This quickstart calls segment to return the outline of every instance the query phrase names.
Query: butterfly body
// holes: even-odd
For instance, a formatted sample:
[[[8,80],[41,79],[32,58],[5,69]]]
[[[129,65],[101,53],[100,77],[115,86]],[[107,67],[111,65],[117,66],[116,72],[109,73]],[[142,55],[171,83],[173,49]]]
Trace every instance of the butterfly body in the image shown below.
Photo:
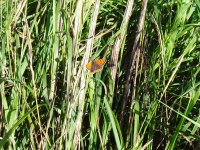
[[[86,67],[91,73],[95,73],[101,71],[102,71],[104,64],[105,66],[106,60],[104,59],[98,59],[93,61],[92,61],[87,64],[86,63]]]

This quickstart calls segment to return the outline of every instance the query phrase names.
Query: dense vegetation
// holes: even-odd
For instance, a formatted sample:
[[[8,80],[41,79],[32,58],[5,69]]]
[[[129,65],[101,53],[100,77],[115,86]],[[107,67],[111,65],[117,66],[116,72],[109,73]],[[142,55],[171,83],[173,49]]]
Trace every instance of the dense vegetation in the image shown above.
[[[144,1],[122,0],[17,0],[0,0],[0,106],[0,149],[148,149],[200,149],[200,66],[200,0],[173,0],[169,1],[163,0]],[[86,67],[87,62],[100,59],[105,59],[106,63],[102,71],[91,73]]]

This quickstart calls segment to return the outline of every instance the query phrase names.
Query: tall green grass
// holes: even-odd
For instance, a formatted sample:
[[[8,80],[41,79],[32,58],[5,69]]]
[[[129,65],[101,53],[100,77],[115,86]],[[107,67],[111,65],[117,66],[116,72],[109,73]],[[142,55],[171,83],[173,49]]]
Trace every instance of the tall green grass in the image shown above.
[[[200,118],[199,104],[200,96],[200,5],[199,0],[157,1],[147,1],[147,8],[144,21],[137,46],[134,53],[132,52],[135,39],[137,38],[140,14],[143,7],[143,1],[123,0],[95,0],[84,0],[70,1],[60,0],[8,1],[0,0],[0,91],[1,95],[0,102],[0,149],[149,149],[200,149],[200,143]],[[102,71],[92,75],[84,66],[90,61],[103,57],[107,62]],[[130,70],[131,64],[135,64],[131,72]],[[130,81],[126,79],[131,73]],[[124,110],[121,108],[125,104]]]

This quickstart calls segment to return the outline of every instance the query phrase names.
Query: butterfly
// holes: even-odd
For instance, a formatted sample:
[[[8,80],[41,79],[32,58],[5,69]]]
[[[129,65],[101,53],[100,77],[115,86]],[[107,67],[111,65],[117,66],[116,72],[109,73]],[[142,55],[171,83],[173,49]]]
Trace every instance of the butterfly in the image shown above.
[[[92,73],[94,73],[102,71],[104,64],[105,66],[106,60],[104,59],[99,59],[92,61],[87,64],[86,63],[86,68]]]

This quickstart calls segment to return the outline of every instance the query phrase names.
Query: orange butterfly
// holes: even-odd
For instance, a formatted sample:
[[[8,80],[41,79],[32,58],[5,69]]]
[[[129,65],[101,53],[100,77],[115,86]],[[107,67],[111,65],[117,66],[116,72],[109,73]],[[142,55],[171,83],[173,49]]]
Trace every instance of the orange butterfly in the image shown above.
[[[105,66],[106,60],[104,59],[98,59],[93,61],[92,61],[87,64],[86,63],[86,67],[91,73],[95,73],[101,71],[102,71],[104,64]]]

